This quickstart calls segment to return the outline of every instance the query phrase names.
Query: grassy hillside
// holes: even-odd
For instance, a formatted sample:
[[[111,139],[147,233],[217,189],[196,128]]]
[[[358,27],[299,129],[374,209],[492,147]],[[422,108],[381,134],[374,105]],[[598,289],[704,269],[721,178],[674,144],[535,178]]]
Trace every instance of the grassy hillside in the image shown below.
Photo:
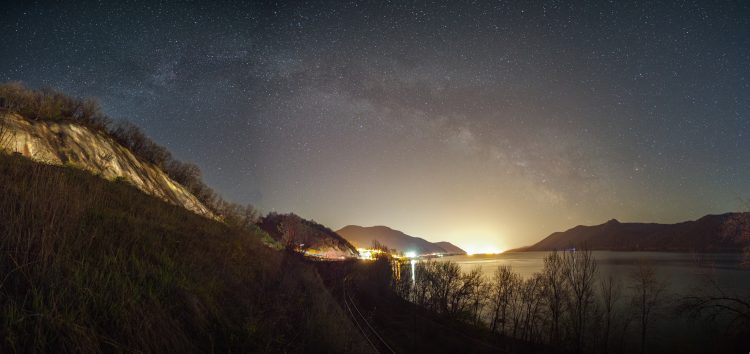
[[[337,352],[360,352],[363,343],[323,285],[314,269],[296,256],[274,251],[261,245],[262,231],[241,231],[202,217],[144,194],[126,183],[107,181],[80,170],[34,163],[24,158],[0,154],[0,352]]]

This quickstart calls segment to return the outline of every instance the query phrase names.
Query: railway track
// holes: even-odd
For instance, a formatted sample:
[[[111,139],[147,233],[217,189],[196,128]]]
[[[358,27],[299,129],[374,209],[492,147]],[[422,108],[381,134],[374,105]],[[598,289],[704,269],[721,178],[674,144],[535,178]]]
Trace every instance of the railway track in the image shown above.
[[[368,342],[375,352],[383,354],[384,353],[390,353],[395,354],[395,352],[387,343],[374,327],[370,323],[356,304],[351,296],[351,292],[347,290],[350,282],[349,276],[346,276],[343,280],[343,294],[345,307],[347,312],[358,329]]]

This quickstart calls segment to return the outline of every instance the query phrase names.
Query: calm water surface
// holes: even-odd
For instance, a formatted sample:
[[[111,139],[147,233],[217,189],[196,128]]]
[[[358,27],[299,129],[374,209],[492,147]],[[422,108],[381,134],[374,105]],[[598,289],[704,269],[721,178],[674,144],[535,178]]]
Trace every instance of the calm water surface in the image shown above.
[[[704,254],[682,253],[644,252],[620,252],[594,251],[594,256],[597,262],[599,276],[611,276],[623,280],[626,286],[628,278],[640,261],[645,260],[654,265],[659,279],[666,282],[669,290],[674,294],[689,293],[698,288],[706,286],[706,279],[713,279],[726,290],[744,295],[750,294],[750,269],[740,267],[741,254]],[[437,259],[444,261],[449,260],[458,263],[466,272],[479,266],[489,278],[499,266],[511,266],[515,272],[526,278],[537,272],[541,271],[543,267],[543,259],[549,252],[516,252],[494,255],[450,256]]]
[[[658,280],[665,283],[665,307],[653,316],[653,328],[650,333],[650,346],[660,352],[713,352],[713,345],[728,323],[722,321],[714,322],[695,321],[686,316],[675,315],[670,309],[685,295],[693,295],[713,289],[712,282],[719,285],[727,295],[745,298],[750,295],[750,269],[740,266],[741,254],[703,254],[648,252],[617,252],[595,251],[594,256],[597,262],[599,277],[613,276],[621,285],[621,294],[625,301],[621,301],[619,307],[621,311],[626,310],[631,282],[630,275],[641,261],[646,261],[654,265]],[[543,259],[549,252],[521,252],[493,255],[454,256],[439,258],[437,260],[457,262],[465,272],[479,267],[488,279],[499,266],[511,266],[515,272],[526,278],[543,269]],[[636,348],[632,341],[631,348]],[[622,312],[626,317],[628,312]]]

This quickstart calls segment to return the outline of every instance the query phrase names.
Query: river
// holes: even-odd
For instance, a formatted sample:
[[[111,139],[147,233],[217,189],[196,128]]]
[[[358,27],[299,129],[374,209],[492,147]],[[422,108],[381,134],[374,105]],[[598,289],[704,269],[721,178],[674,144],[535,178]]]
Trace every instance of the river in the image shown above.
[[[745,299],[750,298],[750,269],[741,266],[742,254],[706,254],[651,252],[618,252],[596,251],[592,253],[596,259],[599,278],[610,276],[620,282],[622,299],[619,307],[627,317],[631,283],[631,275],[640,262],[646,261],[654,266],[658,281],[664,283],[666,306],[662,313],[654,317],[654,337],[651,341],[659,352],[706,352],[715,351],[715,345],[721,342],[722,334],[728,322],[720,320],[714,322],[696,321],[675,311],[675,305],[686,295],[694,295],[713,290],[716,283],[729,296]],[[441,261],[454,261],[466,272],[479,267],[489,280],[497,267],[508,265],[525,279],[543,270],[543,259],[549,252],[517,252],[492,255],[453,256],[437,258]],[[634,349],[635,345],[631,343],[629,348]]]
[[[741,254],[706,254],[651,252],[623,252],[593,251],[600,277],[611,275],[615,278],[621,280],[626,287],[630,275],[636,267],[638,263],[645,260],[654,265],[659,279],[665,282],[671,293],[677,294],[693,292],[696,287],[701,288],[705,286],[706,279],[714,279],[725,291],[736,292],[742,295],[750,295],[750,268],[744,268],[740,266]],[[477,267],[481,267],[482,271],[487,277],[491,277],[494,271],[500,266],[511,266],[515,272],[526,278],[537,272],[541,272],[543,265],[543,258],[549,252],[515,252],[491,255],[479,255],[453,256],[438,258],[443,261],[453,261],[460,265],[464,271],[469,271]]]

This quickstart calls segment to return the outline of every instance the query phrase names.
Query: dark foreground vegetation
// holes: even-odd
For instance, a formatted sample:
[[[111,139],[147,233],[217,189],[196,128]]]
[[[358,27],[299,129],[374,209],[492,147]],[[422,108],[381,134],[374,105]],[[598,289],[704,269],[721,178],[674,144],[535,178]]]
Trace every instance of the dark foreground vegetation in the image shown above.
[[[631,273],[605,277],[599,276],[596,261],[590,251],[552,252],[545,257],[543,271],[525,279],[508,267],[501,267],[488,279],[477,269],[464,273],[456,263],[435,261],[392,263],[394,269],[391,287],[404,298],[446,319],[471,325],[514,341],[494,342],[513,352],[608,353],[704,353],[708,352],[745,353],[750,347],[750,299],[726,292],[717,286],[708,286],[689,294],[676,295],[667,292],[667,280],[659,277],[655,267],[644,261]]]
[[[0,352],[78,352],[82,353],[115,352],[358,352],[368,349],[324,286],[316,270],[295,255],[272,250],[262,245],[263,232],[251,226],[239,228],[204,218],[151,197],[124,183],[110,182],[76,169],[39,164],[18,156],[0,154]]]
[[[549,352],[548,348],[506,338],[483,327],[450,318],[403,299],[392,288],[392,272],[390,262],[387,258],[381,258],[374,262],[321,262],[317,264],[324,281],[338,300],[344,304],[344,294],[350,297],[350,303],[358,308],[352,312],[360,311],[386,343],[388,347],[378,346],[381,353],[419,353],[542,353]]]

